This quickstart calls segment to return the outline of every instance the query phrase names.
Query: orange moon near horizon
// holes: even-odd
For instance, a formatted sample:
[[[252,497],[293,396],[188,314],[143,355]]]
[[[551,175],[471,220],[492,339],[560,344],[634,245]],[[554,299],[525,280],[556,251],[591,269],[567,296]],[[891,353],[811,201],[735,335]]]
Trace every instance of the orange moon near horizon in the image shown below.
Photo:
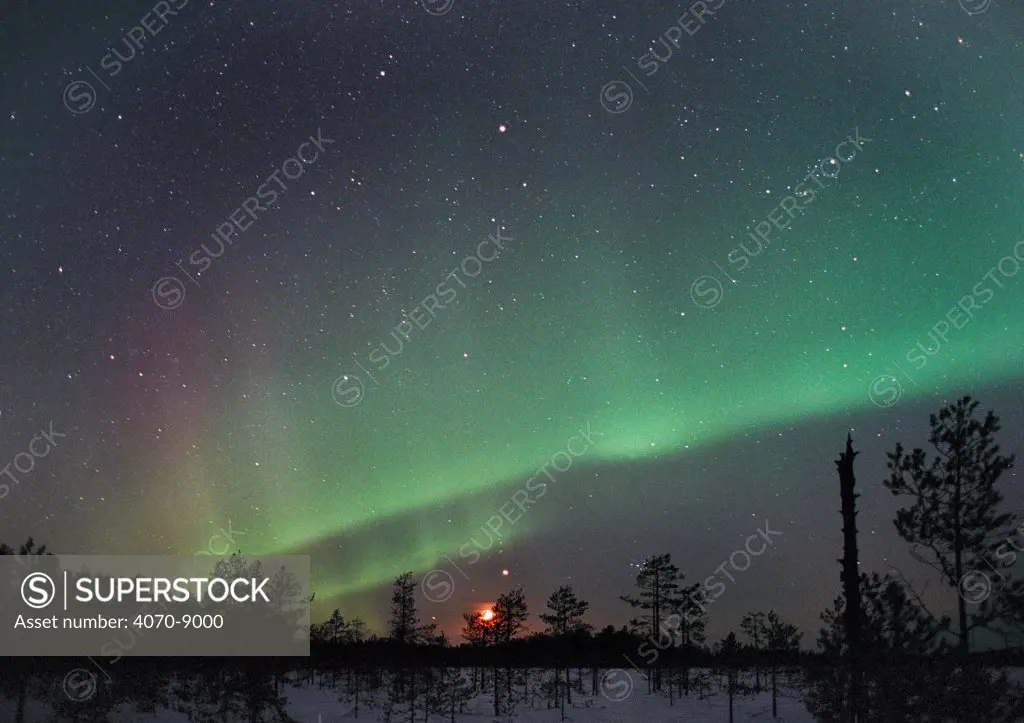
[[[484,621],[489,621],[493,619],[494,613],[492,609],[489,608],[482,611],[481,616]]]

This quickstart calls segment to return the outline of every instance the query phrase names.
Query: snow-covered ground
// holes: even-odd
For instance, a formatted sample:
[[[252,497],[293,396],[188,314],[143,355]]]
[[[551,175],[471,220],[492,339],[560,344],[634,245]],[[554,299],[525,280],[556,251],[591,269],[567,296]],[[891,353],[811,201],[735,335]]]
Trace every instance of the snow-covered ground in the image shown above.
[[[677,697],[670,706],[667,694],[647,694],[647,681],[636,671],[606,671],[600,677],[600,694],[595,696],[573,693],[573,706],[566,706],[566,719],[576,723],[654,723],[687,721],[728,723],[728,695],[718,690],[718,676],[712,677],[712,685],[703,699],[693,690],[681,699]],[[288,713],[299,723],[333,723],[337,721],[352,721],[351,705],[338,701],[339,691],[314,685],[289,687],[282,690],[288,697]],[[771,691],[734,697],[734,722],[741,723],[813,723],[813,719],[799,698],[801,694],[780,689],[777,720],[772,718]],[[491,723],[496,720],[526,723],[556,723],[561,720],[560,710],[548,710],[546,701],[536,697],[534,705],[519,702],[516,715],[494,718],[492,697],[480,694],[467,704],[465,713],[454,717],[458,723]],[[188,723],[187,714],[162,709],[154,714],[139,712],[126,706],[108,717],[109,723]],[[55,720],[52,711],[40,701],[30,701],[25,723],[50,723]],[[0,699],[0,722],[14,721],[14,701]],[[380,706],[371,710],[362,704],[357,720],[380,721]],[[590,673],[585,671],[583,677],[584,688],[589,694],[592,684]],[[540,679],[544,671],[534,671],[534,680]],[[441,722],[450,719],[433,716],[431,720]],[[423,721],[423,713],[418,712],[417,721]],[[399,720],[407,719],[407,714],[394,717]]]
[[[728,697],[719,687],[719,675],[710,675],[704,698],[693,690],[681,699],[676,697],[670,706],[667,694],[647,694],[647,681],[636,671],[610,670],[600,674],[599,696],[573,693],[573,706],[566,706],[566,720],[576,723],[680,723],[727,723],[729,719]],[[331,723],[356,720],[372,722],[381,720],[380,707],[361,705],[358,718],[353,717],[350,704],[339,702],[339,694],[344,688],[332,689],[314,685],[283,686],[282,691],[288,698],[287,712],[297,723]],[[749,693],[734,696],[734,723],[815,723],[802,701],[804,689],[798,685],[790,686],[788,678],[780,678],[777,719],[772,719],[771,690],[757,694]],[[547,709],[546,700],[534,693],[534,705],[519,702],[516,715],[494,717],[492,697],[481,694],[467,704],[465,713],[455,715],[456,723],[558,723],[561,719],[560,711]],[[139,712],[129,705],[106,718],[109,723],[189,723],[187,714],[168,710],[159,710],[155,713]],[[47,703],[33,699],[27,704],[25,723],[63,723],[69,719],[57,718]],[[0,723],[12,723],[15,719],[15,704],[13,700],[0,698]],[[551,671],[533,670],[530,675],[534,685],[543,678],[551,678]],[[1012,668],[1007,671],[1013,681],[1024,682],[1024,668]],[[583,672],[583,688],[591,691],[592,679],[588,671]],[[431,716],[430,723],[444,723],[449,717]],[[397,723],[409,719],[407,712],[392,717]],[[416,715],[417,722],[424,721],[421,708]],[[750,684],[753,677],[747,674],[744,682]],[[59,680],[52,691],[58,695]]]

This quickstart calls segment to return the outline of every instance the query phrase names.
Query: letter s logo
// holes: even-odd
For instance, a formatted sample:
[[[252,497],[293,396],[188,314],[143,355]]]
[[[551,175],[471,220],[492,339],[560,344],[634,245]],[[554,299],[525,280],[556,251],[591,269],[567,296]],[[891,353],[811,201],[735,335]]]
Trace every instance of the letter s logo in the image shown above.
[[[902,394],[902,387],[898,380],[892,375],[882,375],[873,380],[869,388],[869,399],[877,406],[885,408],[891,408],[898,402]]]
[[[26,605],[35,609],[41,609],[46,607],[54,600],[56,593],[56,587],[49,575],[41,572],[34,572],[27,575],[22,584],[21,594]]]
[[[722,298],[724,292],[721,284],[715,277],[706,275],[697,278],[690,287],[690,295],[693,302],[698,306],[705,308],[713,308],[719,304]]]
[[[436,569],[427,573],[422,580],[421,587],[425,597],[432,602],[438,603],[442,603],[451,598],[454,593],[455,587],[454,580],[451,574],[444,570]]]

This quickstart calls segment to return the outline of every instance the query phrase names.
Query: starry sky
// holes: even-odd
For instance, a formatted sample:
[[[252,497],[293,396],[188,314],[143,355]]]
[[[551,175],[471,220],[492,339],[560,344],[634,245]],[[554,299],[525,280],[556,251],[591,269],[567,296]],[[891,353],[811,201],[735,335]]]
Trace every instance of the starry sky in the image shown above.
[[[275,0],[67,3],[0,1],[0,465],[20,459],[0,505],[0,538],[14,544],[30,535],[63,553],[187,554],[232,545],[250,554],[310,554],[316,618],[336,607],[380,630],[392,579],[405,570],[454,583],[444,600],[421,598],[421,610],[455,635],[463,611],[479,609],[512,585],[523,585],[534,613],[557,586],[570,583],[591,604],[590,623],[623,625],[637,561],[668,551],[692,584],[709,576],[765,524],[781,533],[710,609],[709,635],[720,638],[749,610],[774,608],[813,638],[818,614],[839,593],[840,519],[835,461],[850,431],[856,447],[863,569],[897,565],[921,585],[932,578],[911,560],[891,524],[898,504],[884,488],[885,454],[897,443],[925,446],[928,413],[967,393],[1001,416],[1003,451],[1023,453],[1021,388],[1024,193],[1024,12],[1006,0],[879,3],[708,1],[697,14],[687,3],[392,1]],[[545,493],[489,539],[486,524],[551,461]],[[54,445],[44,456],[25,456],[34,437],[50,429]],[[1005,477],[1006,509],[1024,510],[1012,471]],[[970,315],[950,314],[968,296]]]

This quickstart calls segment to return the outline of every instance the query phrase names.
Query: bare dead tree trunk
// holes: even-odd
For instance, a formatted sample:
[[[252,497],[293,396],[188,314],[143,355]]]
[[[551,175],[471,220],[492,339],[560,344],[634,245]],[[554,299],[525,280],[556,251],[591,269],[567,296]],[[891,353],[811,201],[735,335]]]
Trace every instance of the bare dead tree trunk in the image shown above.
[[[862,612],[858,558],[856,520],[856,499],[859,495],[855,494],[854,459],[857,453],[852,450],[852,437],[848,434],[845,451],[836,462],[840,483],[844,541],[843,558],[839,560],[842,566],[840,575],[845,597],[844,624],[850,675],[850,686],[848,720],[857,723],[864,722],[861,630]]]

